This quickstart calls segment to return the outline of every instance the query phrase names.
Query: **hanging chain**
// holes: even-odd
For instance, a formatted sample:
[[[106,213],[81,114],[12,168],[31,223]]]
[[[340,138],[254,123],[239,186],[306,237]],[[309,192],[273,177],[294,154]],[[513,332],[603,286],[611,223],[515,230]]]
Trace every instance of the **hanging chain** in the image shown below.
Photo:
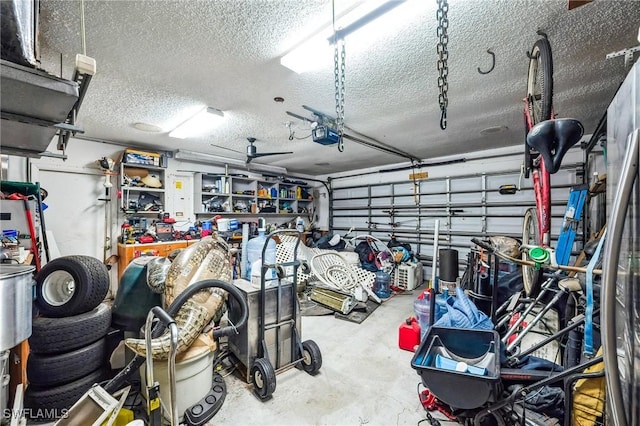
[[[338,135],[339,136],[338,149],[340,152],[344,152],[344,144],[343,140],[344,128],[344,115],[345,93],[345,59],[346,55],[344,39],[339,41],[340,47],[336,44],[334,56],[335,63],[334,72],[334,80],[336,91],[335,95],[336,99],[336,120]],[[338,52],[340,49],[340,58],[338,58]]]
[[[445,130],[447,125],[448,91],[448,84],[447,80],[448,74],[448,34],[447,32],[449,23],[447,18],[448,8],[447,0],[437,0],[438,8],[436,15],[437,19],[437,35],[438,39],[437,50],[438,56],[437,67],[439,74],[437,82],[439,90],[439,104],[441,112],[440,125],[441,130]]]
[[[334,41],[334,84],[335,92],[336,120],[337,130],[339,139],[338,146],[338,150],[342,153],[344,150],[344,144],[343,140],[344,128],[344,114],[345,92],[345,61],[346,55],[345,46],[345,42],[343,38],[338,39],[335,24],[335,0],[332,2],[333,8],[333,19]]]

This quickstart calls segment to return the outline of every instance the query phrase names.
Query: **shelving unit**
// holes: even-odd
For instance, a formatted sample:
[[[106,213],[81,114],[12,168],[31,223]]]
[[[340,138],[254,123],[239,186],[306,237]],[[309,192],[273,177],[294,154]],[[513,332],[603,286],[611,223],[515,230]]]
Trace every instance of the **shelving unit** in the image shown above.
[[[196,191],[195,202],[195,214],[248,215],[256,214],[289,215],[307,214],[313,208],[312,188],[307,185],[299,185],[295,183],[267,180],[263,178],[252,178],[241,176],[228,176],[217,174],[196,173],[195,182]]]
[[[165,168],[154,166],[124,163],[120,162],[120,188],[122,196],[119,209],[127,215],[156,215],[164,210],[165,202]],[[156,176],[162,184],[162,187],[158,188],[147,186],[140,186],[130,179],[135,177],[135,173],[131,173],[131,169],[138,169],[146,171],[150,175]]]

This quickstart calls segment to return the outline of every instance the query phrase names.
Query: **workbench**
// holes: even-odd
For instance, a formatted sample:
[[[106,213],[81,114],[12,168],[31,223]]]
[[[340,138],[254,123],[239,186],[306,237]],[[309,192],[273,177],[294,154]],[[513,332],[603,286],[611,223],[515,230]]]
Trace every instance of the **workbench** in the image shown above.
[[[166,257],[173,251],[179,249],[183,249],[192,244],[199,242],[199,240],[177,240],[173,241],[148,243],[141,244],[143,243],[128,244],[118,243],[118,279],[119,281],[125,269],[131,261],[132,259],[143,256],[161,256]]]

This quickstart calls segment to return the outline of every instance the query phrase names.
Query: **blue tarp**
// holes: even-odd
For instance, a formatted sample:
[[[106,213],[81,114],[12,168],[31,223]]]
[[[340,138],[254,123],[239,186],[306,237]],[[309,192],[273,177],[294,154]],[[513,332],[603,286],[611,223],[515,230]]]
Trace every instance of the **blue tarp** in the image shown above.
[[[447,312],[439,320],[435,322],[434,326],[439,327],[450,327],[472,329],[483,329],[490,330],[494,328],[494,325],[489,317],[478,309],[472,301],[467,296],[461,287],[456,287],[456,297],[449,297],[447,300]]]

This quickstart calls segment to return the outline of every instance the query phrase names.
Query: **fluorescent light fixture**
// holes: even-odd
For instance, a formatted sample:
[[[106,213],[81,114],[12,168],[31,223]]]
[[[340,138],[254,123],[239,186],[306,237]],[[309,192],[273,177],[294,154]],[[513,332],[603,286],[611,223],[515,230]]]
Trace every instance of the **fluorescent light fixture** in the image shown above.
[[[287,174],[287,168],[251,162],[248,166],[246,162],[240,159],[229,158],[206,153],[202,153],[188,150],[177,150],[174,154],[174,158],[178,160],[208,164],[224,165],[226,164],[238,166],[247,169],[283,174]]]
[[[360,7],[356,9],[350,14],[346,16],[341,28],[337,30],[335,36],[332,34],[328,39],[328,43],[333,43],[335,38],[342,39],[398,6],[406,0],[387,0],[389,1],[378,2],[372,1],[366,2]]]
[[[285,167],[269,165],[251,162],[249,166],[244,166],[248,168],[246,169],[275,173],[285,175],[289,173]]]
[[[282,57],[280,61],[282,65],[299,74],[318,68],[318,62],[332,57],[331,52],[334,39],[333,26],[329,26],[322,29]],[[356,7],[346,12],[343,16],[338,18],[336,24],[336,36],[340,39],[344,38],[351,34],[403,3],[406,0],[370,0],[362,2]],[[389,25],[389,19],[384,24]]]
[[[169,133],[169,136],[175,138],[183,139],[204,134],[209,130],[211,130],[224,117],[224,113],[216,108],[206,107],[179,125]]]
[[[196,162],[210,164],[230,164],[242,166],[246,166],[245,160],[224,157],[211,154],[203,153],[187,150],[177,150],[174,154],[174,159]]]

